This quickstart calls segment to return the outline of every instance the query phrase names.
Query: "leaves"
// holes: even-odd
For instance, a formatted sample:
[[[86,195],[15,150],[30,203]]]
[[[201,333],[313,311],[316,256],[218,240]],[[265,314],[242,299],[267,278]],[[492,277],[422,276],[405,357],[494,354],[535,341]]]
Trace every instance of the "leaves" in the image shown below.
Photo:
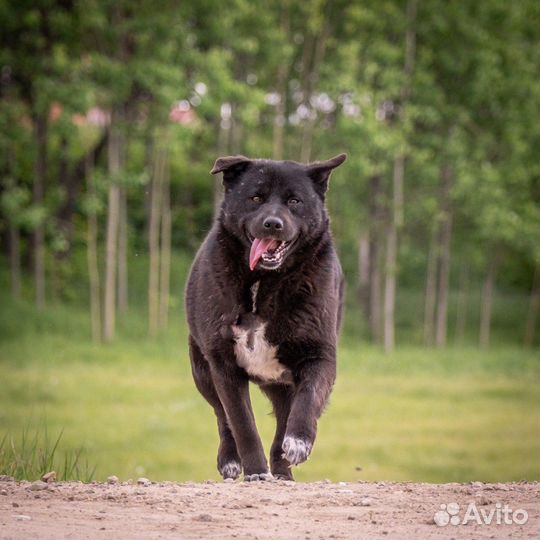
[[[113,180],[126,186],[133,228],[143,229],[145,194],[151,168],[149,142],[155,126],[169,126],[173,215],[186,235],[173,237],[178,247],[195,246],[212,219],[212,184],[207,174],[221,144],[232,152],[271,157],[276,126],[283,128],[283,157],[298,160],[310,126],[314,158],[323,159],[345,150],[350,161],[333,178],[328,197],[335,228],[350,276],[355,273],[356,232],[369,221],[369,177],[380,174],[383,182],[382,211],[388,211],[393,160],[398,152],[406,154],[404,252],[400,271],[407,272],[425,249],[432,230],[440,219],[438,187],[441,163],[451,162],[456,178],[451,195],[455,234],[454,252],[466,256],[495,244],[520,255],[505,262],[514,266],[537,259],[539,182],[538,147],[538,4],[532,1],[418,2],[416,61],[406,108],[402,103],[407,20],[406,3],[394,0],[281,2],[202,0],[198,2],[116,2],[92,0],[86,2],[0,3],[3,31],[0,37],[1,88],[0,121],[1,217],[27,229],[56,216],[65,199],[66,186],[57,189],[63,166],[71,175],[108,126],[112,107],[125,108],[127,119],[121,127],[128,145],[122,174],[113,179],[104,175],[106,164],[102,157],[94,166],[95,193],[86,194],[83,179],[75,213],[103,215],[105,186]],[[31,187],[36,149],[32,134],[36,112],[49,113],[48,191],[40,208],[31,205]],[[170,111],[179,105],[186,110],[186,123],[169,124]],[[76,229],[82,237],[83,224],[78,222]],[[61,141],[68,141],[64,156]]]

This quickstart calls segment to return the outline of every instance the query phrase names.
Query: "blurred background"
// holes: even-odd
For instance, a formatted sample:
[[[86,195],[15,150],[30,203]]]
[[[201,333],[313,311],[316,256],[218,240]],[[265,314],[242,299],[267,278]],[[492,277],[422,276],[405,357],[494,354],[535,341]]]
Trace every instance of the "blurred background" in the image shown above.
[[[221,194],[220,180],[208,174],[216,157],[231,154],[309,162],[347,152],[350,160],[333,175],[328,200],[333,230],[348,281],[347,314],[340,348],[338,381],[311,460],[297,470],[298,479],[454,481],[537,480],[540,473],[538,352],[539,330],[539,2],[416,0],[146,1],[6,0],[0,2],[0,287],[0,473],[33,479],[54,467],[60,478],[103,479],[110,475],[180,481],[216,478],[217,431],[213,413],[191,382],[183,301],[184,282],[194,253],[211,225]],[[256,415],[267,449],[274,429],[269,406],[254,387]]]

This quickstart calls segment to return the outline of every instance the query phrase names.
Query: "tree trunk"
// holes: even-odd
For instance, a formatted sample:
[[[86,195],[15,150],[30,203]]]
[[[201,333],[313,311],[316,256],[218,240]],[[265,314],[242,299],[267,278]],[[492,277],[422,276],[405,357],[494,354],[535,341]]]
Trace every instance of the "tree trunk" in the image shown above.
[[[34,120],[35,138],[37,152],[34,173],[33,198],[33,204],[41,210],[44,204],[48,160],[47,151],[48,123],[47,113],[43,113],[36,116]],[[45,305],[45,244],[44,221],[42,218],[33,231],[33,257],[35,289],[35,297],[37,308],[42,309]]]
[[[447,324],[450,268],[450,257],[452,226],[452,215],[450,203],[450,192],[453,180],[453,173],[449,165],[445,164],[442,169],[442,174],[441,207],[443,214],[441,225],[440,224],[438,273],[439,277],[438,290],[438,297],[436,317],[436,328],[435,343],[437,347],[445,347],[447,340]]]
[[[128,234],[127,199],[125,187],[120,187],[119,192],[119,220],[118,243],[118,309],[119,313],[124,314],[128,312]]]
[[[50,251],[52,255],[51,263],[54,265],[54,271],[50,272],[48,282],[48,286],[49,296],[55,299],[61,298],[67,277],[68,267],[68,260],[70,253],[70,245],[73,240],[73,222],[64,218],[63,211],[68,204],[71,178],[69,174],[69,153],[68,140],[63,134],[59,142],[58,157],[57,181],[60,187],[63,201],[63,203],[57,211],[55,216],[56,220],[56,229],[55,231],[56,241],[52,243]]]
[[[369,231],[362,231],[359,236],[358,245],[358,267],[359,271],[358,282],[358,297],[360,305],[366,317],[369,318],[369,303],[370,269],[370,244]]]
[[[151,337],[156,337],[159,326],[159,289],[160,267],[159,237],[160,231],[160,223],[162,207],[162,187],[166,163],[166,157],[162,142],[156,141],[155,151],[154,166],[152,181],[150,222],[149,227],[149,276],[148,295],[149,317],[149,333]]]
[[[428,257],[426,273],[425,300],[424,313],[424,344],[427,346],[432,346],[434,341],[435,313],[437,285],[437,245],[438,229],[435,227],[431,235]]]
[[[291,63],[290,61],[283,61],[278,68],[277,75],[276,90],[279,96],[279,101],[276,105],[273,127],[273,159],[281,161],[284,157],[284,145],[286,122],[287,100],[288,89],[287,86]],[[287,42],[290,42],[290,6],[286,1],[282,7],[280,25]]]
[[[445,347],[447,340],[447,326],[448,310],[449,288],[450,262],[451,221],[450,215],[445,224],[443,223],[441,231],[439,267],[438,299],[436,317],[436,328],[435,343],[437,347]]]
[[[387,354],[395,349],[395,312],[397,285],[397,263],[399,236],[403,223],[403,198],[405,171],[405,163],[406,157],[404,149],[400,149],[394,160],[393,183],[393,209],[388,229],[385,270],[384,327],[384,349]],[[416,0],[407,0],[407,27],[405,41],[404,82],[400,92],[401,110],[405,110],[410,96],[416,51]]]
[[[231,133],[231,123],[230,110],[226,108],[223,103],[219,127],[218,138],[218,146],[217,150],[218,156],[226,156],[229,152]],[[218,218],[223,198],[223,188],[221,175],[214,175],[214,218]]]
[[[538,323],[537,324],[540,307],[540,285],[539,281],[540,273],[540,267],[537,265],[533,278],[533,282],[530,297],[527,317],[524,343],[526,347],[532,347],[535,341],[535,337],[537,333]]]
[[[159,314],[159,325],[160,329],[166,329],[168,325],[168,319],[170,280],[171,242],[171,218],[170,195],[170,169],[168,159],[166,162],[162,185],[161,239],[160,268],[160,291]]]
[[[104,318],[103,338],[105,342],[109,342],[114,338],[116,317],[116,288],[118,253],[118,235],[120,212],[120,188],[118,184],[118,176],[121,170],[122,140],[117,123],[119,114],[113,110],[109,141],[108,156],[108,167],[110,178],[110,184],[108,198],[108,208],[106,242],[105,280],[104,303]]]
[[[104,315],[104,322],[103,337],[105,342],[109,342],[114,338],[115,332],[116,310],[116,286],[117,264],[118,225],[119,215],[119,189],[118,184],[114,183],[109,187],[106,247],[105,278]]]
[[[390,224],[387,234],[386,254],[385,269],[385,283],[384,306],[384,332],[383,336],[384,348],[385,353],[390,353],[394,350],[395,344],[395,317],[396,274],[397,244],[397,231],[395,225]]]
[[[311,98],[312,76],[312,71],[311,66],[316,44],[316,38],[308,27],[305,31],[302,53],[302,57],[300,62],[301,70],[301,87],[304,98],[304,105],[310,108],[309,98]],[[309,161],[311,150],[306,147],[308,143],[306,129],[306,125],[302,126],[302,137],[300,151],[300,161]],[[307,123],[306,119],[303,124]]]
[[[302,136],[302,143],[300,155],[300,162],[305,163],[309,163],[311,160],[313,140],[314,131],[316,119],[311,117],[306,119],[303,127]]]
[[[145,244],[148,244],[149,238],[149,230],[151,210],[151,178],[153,173],[154,147],[154,139],[151,130],[147,130],[144,143],[145,153],[145,161],[146,165],[145,170],[148,171],[150,180],[144,189],[144,227],[143,240]]]
[[[20,238],[20,230],[16,223],[11,219],[9,219],[9,257],[10,263],[11,285],[12,296],[14,300],[19,300],[21,296],[21,261]]]
[[[469,271],[468,266],[465,262],[461,267],[460,277],[459,294],[458,294],[456,314],[455,335],[455,342],[460,345],[464,342],[467,320],[469,289]]]
[[[402,227],[403,220],[402,216],[403,212],[403,184],[404,178],[405,158],[403,154],[399,154],[394,161],[393,186],[393,211],[388,228],[387,235],[385,270],[384,320],[384,349],[386,353],[393,352],[395,345],[395,311],[397,279],[398,230]]]
[[[374,342],[381,343],[382,332],[381,325],[382,319],[381,315],[382,311],[381,266],[381,252],[380,247],[382,240],[381,235],[382,213],[382,180],[380,176],[376,175],[370,178],[369,185],[369,211],[370,233],[370,244],[369,249],[370,257],[369,261],[370,265],[369,274],[369,321],[372,338]]]
[[[101,326],[100,278],[99,275],[98,252],[98,222],[96,213],[94,207],[95,190],[93,172],[94,164],[92,156],[88,155],[86,161],[86,166],[85,175],[87,183],[88,194],[91,200],[89,208],[87,227],[87,263],[89,279],[90,297],[90,307],[92,338],[94,342],[101,342],[102,337]]]
[[[64,238],[64,244],[61,249],[54,253],[55,259],[58,261],[65,259],[69,256],[74,233],[73,215],[75,210],[76,201],[73,195],[74,189],[73,185],[74,181],[73,175],[69,174],[69,154],[68,141],[66,137],[62,136],[59,149],[59,162],[58,179],[63,192],[64,201],[57,213],[58,228]]]
[[[480,324],[480,347],[485,350],[489,347],[490,341],[493,294],[496,276],[496,272],[498,264],[497,258],[495,256],[490,259],[482,291],[481,317]]]
[[[371,255],[370,302],[370,327],[372,338],[375,343],[380,343],[382,339],[382,330],[381,326],[382,320],[382,280],[380,264],[380,250],[378,246],[371,250]]]
[[[275,113],[273,125],[273,159],[278,160],[282,160],[284,155],[284,143],[286,120],[287,83],[289,70],[288,68],[289,64],[282,64],[278,70],[277,85],[277,90],[279,97],[279,101],[275,107]]]
[[[229,138],[230,136],[230,146],[231,154],[241,154],[245,151],[243,150],[244,144],[244,125],[240,118],[240,105],[233,103],[231,107],[231,124]]]
[[[302,133],[302,142],[300,156],[300,161],[306,163],[311,161],[314,131],[316,122],[316,112],[312,107],[310,101],[316,90],[319,77],[319,70],[325,55],[328,26],[324,25],[320,32],[313,41],[313,51],[311,55],[312,62],[310,66],[305,66],[307,77],[304,76],[304,97],[305,104],[312,114],[305,120]]]

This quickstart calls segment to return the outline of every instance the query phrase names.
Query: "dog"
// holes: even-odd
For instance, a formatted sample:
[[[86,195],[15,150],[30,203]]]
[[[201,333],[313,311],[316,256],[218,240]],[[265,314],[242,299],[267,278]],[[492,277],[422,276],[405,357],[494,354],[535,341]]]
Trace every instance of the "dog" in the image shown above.
[[[345,161],[347,155],[341,154],[331,159],[306,165],[292,161],[278,161],[232,156],[218,158],[210,174],[223,174],[224,196],[219,215],[195,257],[186,288],[186,311],[190,333],[189,344],[192,372],[196,387],[214,409],[220,438],[217,461],[218,470],[224,479],[237,479],[243,471],[245,481],[278,479],[293,480],[291,468],[307,460],[315,442],[318,421],[328,401],[336,376],[336,349],[342,314],[344,283],[342,270],[331,235],[325,199],[331,172]],[[277,424],[268,463],[258,434],[250,401],[249,381],[256,383],[271,401]]]

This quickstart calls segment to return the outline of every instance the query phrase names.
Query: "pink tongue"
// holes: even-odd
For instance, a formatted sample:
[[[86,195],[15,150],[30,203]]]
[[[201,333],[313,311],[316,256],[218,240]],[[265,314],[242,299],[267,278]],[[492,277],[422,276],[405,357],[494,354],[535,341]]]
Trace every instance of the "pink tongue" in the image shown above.
[[[252,243],[250,251],[249,262],[250,270],[253,271],[257,265],[258,261],[265,252],[269,250],[275,250],[279,245],[279,241],[271,238],[265,238],[261,239],[255,238]]]

